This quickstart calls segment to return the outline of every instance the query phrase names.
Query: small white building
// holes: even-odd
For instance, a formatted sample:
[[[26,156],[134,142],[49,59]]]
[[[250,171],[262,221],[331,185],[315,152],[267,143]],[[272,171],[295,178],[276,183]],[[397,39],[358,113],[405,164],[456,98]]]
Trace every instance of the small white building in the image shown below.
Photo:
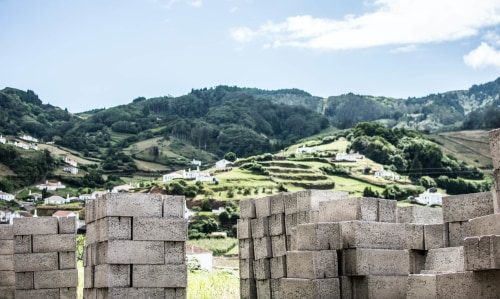
[[[15,146],[22,149],[27,150],[31,149],[30,148],[30,146],[28,144],[20,142],[15,141],[14,143],[14,147]]]
[[[167,174],[163,175],[162,181],[165,182],[171,181],[175,179],[183,179],[184,177],[184,170],[180,170]]]
[[[59,189],[64,189],[65,187],[65,185],[63,185],[59,182],[52,182],[46,181],[46,183],[44,184],[37,185],[37,189],[42,190],[46,189],[48,191],[55,191]]]
[[[63,168],[63,171],[73,174],[78,174],[79,170],[77,167],[72,166],[68,166]]]
[[[193,159],[191,162],[191,164],[198,165],[196,166],[201,166],[201,162],[202,161],[198,160]]]
[[[27,135],[24,134],[24,135],[20,137],[21,139],[32,142],[36,142],[34,143],[38,142],[38,139],[31,136]]]
[[[215,168],[219,170],[223,170],[229,168],[227,167],[233,166],[233,162],[229,161],[225,159],[224,159],[217,161],[215,164]]]
[[[71,159],[66,156],[64,158],[64,162],[74,167],[77,167],[78,165],[78,163],[74,160]]]
[[[362,155],[358,153],[351,154],[343,152],[344,153],[337,153],[335,159],[337,161],[348,161],[352,162],[357,160],[358,159],[364,159],[364,155]]]
[[[66,198],[66,199],[60,196],[55,195],[44,199],[44,204],[65,204],[70,202],[69,198]]]
[[[442,205],[442,200],[443,194],[442,194],[438,192],[431,192],[427,189],[426,191],[418,196],[415,200],[418,203],[428,205]]]
[[[1,134],[0,137],[0,143],[5,144],[6,144],[6,138],[4,138]]]
[[[386,170],[382,169],[383,170],[376,171],[374,174],[375,178],[381,178],[396,181],[400,180],[400,176],[396,174]]]
[[[318,152],[316,151],[318,150],[314,148],[306,147],[304,144],[303,146],[296,149],[295,153],[297,154],[306,153],[310,154]]]
[[[134,187],[133,186],[129,184],[124,184],[126,185],[121,185],[113,187],[111,191],[111,193],[128,192],[129,192],[130,189]]]
[[[80,194],[78,197],[78,199],[82,201],[86,201],[92,199],[96,199],[92,197],[92,194]]]
[[[10,201],[15,199],[15,196],[12,194],[1,191],[0,192],[0,200]]]

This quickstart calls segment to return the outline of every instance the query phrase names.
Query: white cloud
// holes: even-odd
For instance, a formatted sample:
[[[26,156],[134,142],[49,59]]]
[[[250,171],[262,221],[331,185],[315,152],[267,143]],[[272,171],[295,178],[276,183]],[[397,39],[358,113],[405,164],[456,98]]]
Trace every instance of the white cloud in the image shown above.
[[[256,38],[263,39],[265,44],[272,44],[278,39],[281,46],[289,46],[331,50],[351,49],[390,45],[414,45],[437,42],[457,40],[479,34],[481,29],[500,24],[500,1],[494,0],[461,1],[451,0],[372,0],[365,4],[373,11],[360,15],[347,15],[340,19],[315,18],[309,15],[293,16],[280,23],[270,22],[263,24],[258,29],[252,29],[245,27],[233,29],[232,32],[245,32],[245,36],[250,38],[241,39],[241,36],[232,36],[238,42],[249,42]]]
[[[485,40],[490,44],[499,45],[500,47],[500,35],[493,31],[488,31],[483,37],[484,41]]]
[[[397,48],[391,51],[393,53],[406,53],[419,51],[420,49],[417,45],[413,44],[409,44],[411,45],[406,45],[402,47]]]
[[[234,29],[231,31],[231,35],[234,40],[238,42],[248,42],[252,41],[256,33],[249,28],[245,27],[241,27],[239,28]]]
[[[167,9],[170,9],[177,0],[169,0],[163,7]]]
[[[202,4],[202,0],[192,0],[194,1],[190,1],[186,2],[189,3],[187,4],[193,7],[201,7],[203,3]]]
[[[500,67],[500,51],[483,42],[480,46],[473,50],[463,57],[464,63],[469,66],[475,69],[488,67],[491,66],[496,67]]]

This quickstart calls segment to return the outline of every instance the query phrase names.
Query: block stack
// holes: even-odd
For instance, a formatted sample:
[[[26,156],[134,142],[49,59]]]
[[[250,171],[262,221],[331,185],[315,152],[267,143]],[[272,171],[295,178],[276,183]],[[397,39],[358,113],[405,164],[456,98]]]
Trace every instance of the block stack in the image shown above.
[[[76,217],[61,218],[49,217],[33,217],[31,218],[15,218],[13,223],[14,249],[13,261],[16,287],[15,298],[77,298],[78,273],[76,267]]]
[[[118,193],[107,195],[101,198],[89,201],[86,207],[87,239],[84,249],[84,298],[173,298],[180,299],[186,297],[187,275],[187,270],[185,262],[185,242],[187,238],[187,221],[184,217],[184,211],[185,201],[184,197],[153,194]]]
[[[237,225],[239,244],[241,298],[283,298],[281,279],[287,277],[286,251],[294,249],[294,231],[299,223],[317,222],[319,215],[319,203],[325,201],[348,197],[348,193],[344,192],[315,190],[309,190],[293,193],[283,193],[267,197],[240,201],[240,218]]]
[[[1,224],[0,227],[0,298],[9,299],[14,298],[15,290],[15,275],[14,271],[13,260],[14,246],[12,225],[6,224]]]

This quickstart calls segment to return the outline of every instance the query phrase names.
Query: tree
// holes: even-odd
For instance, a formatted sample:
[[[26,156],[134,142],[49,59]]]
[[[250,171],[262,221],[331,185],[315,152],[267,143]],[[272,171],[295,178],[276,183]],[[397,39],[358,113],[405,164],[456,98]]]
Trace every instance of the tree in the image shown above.
[[[236,161],[237,157],[235,153],[233,152],[229,152],[224,155],[224,159],[232,162]]]

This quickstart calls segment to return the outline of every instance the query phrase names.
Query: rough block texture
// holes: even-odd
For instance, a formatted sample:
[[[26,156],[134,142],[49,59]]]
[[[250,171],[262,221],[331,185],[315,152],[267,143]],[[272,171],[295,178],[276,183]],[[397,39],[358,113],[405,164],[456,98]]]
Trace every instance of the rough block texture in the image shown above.
[[[302,224],[297,226],[296,230],[297,232],[297,250],[325,250],[342,249],[342,241],[340,228],[340,224],[335,222],[319,222],[321,223]]]
[[[239,259],[239,267],[240,279],[245,279],[254,278],[253,261],[254,260],[248,259]]]
[[[17,285],[16,284],[16,280],[15,273],[12,271],[0,271],[0,286],[4,287]]]
[[[70,269],[68,270],[44,271],[40,271],[34,272],[34,285],[35,289],[46,289],[66,287],[69,288],[78,286],[78,273],[77,269]]]
[[[287,277],[287,275],[286,256],[278,256],[280,257],[275,257],[270,259],[271,278],[275,279],[280,278]]]
[[[263,237],[265,238],[253,239],[254,251],[254,256],[256,260],[266,258],[271,258],[272,256],[272,247],[271,238],[269,237]]]
[[[94,271],[93,278],[94,280],[93,287],[97,288],[116,287],[130,287],[131,275],[131,265],[114,265],[104,264],[102,265],[98,265],[94,267]]]
[[[252,238],[250,222],[252,220],[244,218],[241,218],[237,220],[237,238],[240,239],[245,239]]]
[[[467,220],[462,222],[452,222],[445,224],[447,229],[448,235],[448,246],[452,247],[459,246],[463,246],[464,244],[464,238],[465,238],[471,235],[470,228],[470,224]]]
[[[77,218],[73,216],[74,217],[60,217],[58,218],[59,226],[59,234],[76,234],[77,230]]]
[[[164,196],[159,194],[124,193],[109,193],[96,201],[96,219],[113,216],[145,217],[162,217],[163,201]]]
[[[25,218],[14,218],[13,223],[13,235],[37,235],[58,234],[58,219],[55,217],[27,217]]]
[[[254,279],[240,279],[240,298],[243,299],[255,299],[257,298],[257,294],[256,283]]]
[[[185,288],[187,285],[187,269],[185,265],[132,265],[132,287],[138,287],[153,288],[157,287],[170,288]]]
[[[405,223],[405,248],[408,249],[423,250],[425,249],[424,244],[424,225],[421,224]]]
[[[409,252],[409,256],[410,274],[419,274],[422,272],[421,271],[425,270],[425,263],[426,259],[427,251],[423,250],[408,250]]]
[[[494,169],[500,169],[500,129],[496,129],[489,131],[490,150],[492,158],[493,166]]]
[[[271,298],[271,287],[270,280],[268,279],[264,280],[256,280],[257,296],[257,298]]]
[[[287,252],[287,278],[303,278],[314,279],[338,277],[337,252],[334,250],[324,250],[320,251],[291,251]]]
[[[281,280],[281,285],[284,299],[294,299],[298,298],[309,299],[340,299],[340,286],[338,278],[320,279],[311,279],[289,278],[285,278]]]
[[[362,197],[358,198],[347,198],[330,201],[321,202],[319,205],[319,222],[335,222],[356,220],[369,221],[378,221],[379,200],[375,198]]]
[[[285,235],[280,235],[278,236],[274,236],[270,237],[271,239],[272,255],[273,257],[277,257],[286,255],[287,247],[287,239]]]
[[[405,246],[405,225],[402,223],[389,223],[365,221],[347,221],[345,222],[340,222],[341,232],[342,236],[343,248],[373,248],[396,249],[403,249]]]
[[[264,218],[260,218],[252,219],[250,221],[252,238],[261,238],[269,236],[269,226],[268,217],[262,217]]]
[[[285,215],[285,232],[287,235],[291,235],[292,234],[292,230],[298,225],[297,222],[297,213],[295,213],[291,214]]]
[[[179,218],[184,219],[185,213],[185,197],[183,196],[178,196],[166,195],[165,197],[164,195],[163,213],[163,217],[166,218]]]
[[[351,289],[352,298],[356,298],[387,299],[406,298],[406,288],[407,276],[363,276],[361,277],[350,277],[352,291]]]
[[[320,202],[325,202],[332,201],[340,199],[344,199],[348,197],[348,192],[341,191],[325,190],[307,190],[303,191],[296,192],[297,196],[297,212],[304,211],[309,211],[320,210]]]
[[[16,289],[33,289],[34,287],[34,272],[18,272],[16,273],[15,274],[15,283]]]
[[[240,218],[245,219],[251,219],[256,217],[256,213],[254,199],[244,199],[246,200],[241,200],[239,201],[240,213]]]
[[[378,221],[383,222],[388,222],[393,223],[397,222],[397,201],[393,200],[382,199],[378,199],[379,206],[378,207]]]
[[[479,193],[467,194],[443,197],[442,201],[443,217],[443,222],[449,222],[466,221],[473,218],[489,215],[494,213],[492,192],[483,192]]]
[[[465,271],[464,253],[464,249],[461,245],[460,247],[453,247],[433,249],[429,250],[426,257],[425,270],[430,270],[438,272],[456,272]]]
[[[271,198],[270,202],[271,208],[271,215],[284,214],[285,212],[284,197],[284,193],[279,193],[281,194],[277,194],[270,197]]]
[[[366,249],[362,248],[356,249],[349,249],[342,251],[342,260],[343,264],[341,267],[342,271],[342,275],[352,276],[369,275],[408,275],[410,271],[409,258],[409,252],[405,250]]]
[[[437,208],[416,206],[408,206],[404,207],[397,207],[397,223],[405,223],[428,224],[438,224],[443,223],[443,212],[441,208]]]
[[[164,242],[160,241],[142,241],[120,240],[112,240],[104,242],[98,243],[97,250],[97,264],[164,264],[165,259]]]
[[[475,218],[469,220],[470,230],[470,236],[491,235],[500,235],[500,214],[493,214],[489,215]]]
[[[67,252],[72,251],[76,251],[76,234],[57,234],[55,235],[33,235],[32,239],[32,243],[33,253],[56,252],[61,251],[65,251]]]
[[[18,254],[14,254],[14,271],[17,272],[42,271],[58,270],[59,263],[58,260],[58,252],[51,252],[49,253],[36,253]]]
[[[14,299],[15,297],[15,287],[13,286],[0,286],[0,290],[1,298],[4,299]]]
[[[261,260],[257,260],[253,261],[253,265],[254,277],[257,280],[271,279],[270,259],[259,259]]]
[[[285,209],[285,215],[288,215],[295,214],[298,212],[297,205],[297,194],[295,193],[284,193],[283,196],[284,203]]]
[[[168,241],[164,243],[165,245],[165,264],[179,265],[185,263],[186,251],[186,249],[185,242],[174,242]]]
[[[271,215],[271,205],[270,200],[271,202],[271,197],[264,197],[262,198],[258,198],[254,199],[256,218],[262,218],[267,217]]]
[[[424,244],[425,250],[427,250],[446,247],[447,242],[446,239],[446,232],[444,224],[429,224],[424,226]]]
[[[272,214],[268,219],[269,236],[285,235],[285,215],[283,214]]]
[[[140,240],[153,241],[157,240],[172,241],[187,241],[187,234],[188,224],[186,219],[153,218],[145,217],[134,217],[133,226],[133,240]]]
[[[98,242],[112,240],[131,240],[132,236],[132,217],[107,217],[98,220],[90,225],[95,227],[97,232],[96,241]]]
[[[0,240],[12,240],[14,236],[13,231],[13,226],[11,225],[0,225]]]
[[[0,271],[12,271],[14,270],[13,261],[13,255],[11,254],[9,255],[0,255]]]
[[[240,259],[253,259],[254,257],[254,250],[253,239],[240,239],[239,242],[239,251],[238,249]]]
[[[15,298],[18,299],[28,299],[39,298],[52,299],[56,299],[60,298],[60,292],[59,288],[56,288],[52,289],[30,289],[22,290],[16,289],[15,294]]]
[[[32,236],[30,235],[16,235],[18,236],[14,236],[14,253],[31,253],[32,251]]]

